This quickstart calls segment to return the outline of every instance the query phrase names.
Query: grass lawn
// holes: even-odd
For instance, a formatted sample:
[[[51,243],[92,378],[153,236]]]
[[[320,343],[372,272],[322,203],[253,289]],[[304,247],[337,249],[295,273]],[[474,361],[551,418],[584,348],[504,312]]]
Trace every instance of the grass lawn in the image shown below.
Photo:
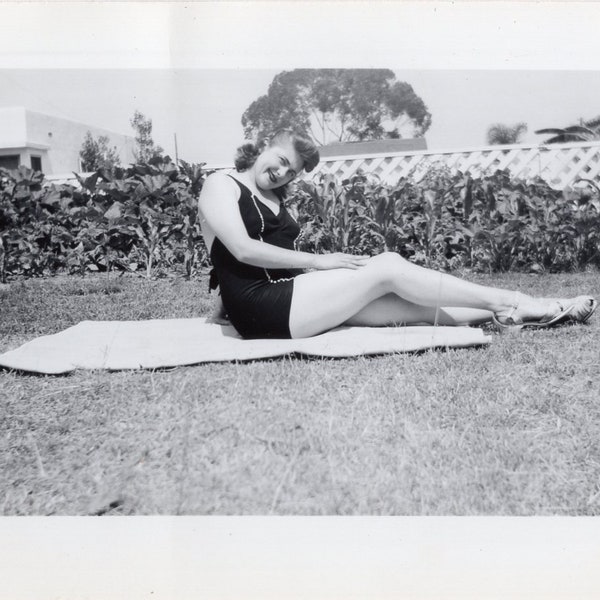
[[[116,372],[80,371],[67,376],[45,377],[0,370],[0,515],[278,514],[283,515],[600,515],[600,313],[589,324],[495,337],[490,347],[333,360],[284,358],[243,363],[208,364],[169,370]],[[206,316],[211,306],[205,275],[196,281],[168,280],[151,281],[114,275],[19,281],[0,291],[0,352],[12,349],[36,336],[54,333],[85,319],[135,319]],[[474,281],[524,290],[539,295],[572,295],[588,292],[600,297],[599,272],[562,275],[468,275]]]

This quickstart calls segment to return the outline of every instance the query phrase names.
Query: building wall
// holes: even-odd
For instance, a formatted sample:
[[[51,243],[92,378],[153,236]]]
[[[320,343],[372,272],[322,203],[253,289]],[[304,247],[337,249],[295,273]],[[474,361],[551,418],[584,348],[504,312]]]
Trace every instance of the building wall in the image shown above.
[[[40,157],[42,165],[42,171],[47,175],[65,174],[81,171],[79,153],[85,136],[88,131],[96,138],[103,134],[109,138],[108,145],[116,148],[124,167],[134,161],[133,151],[135,144],[133,137],[109,131],[81,123],[27,110],[21,107],[14,108],[0,108],[0,156],[12,155],[19,152],[21,164],[31,167],[31,157]]]
[[[17,155],[19,163],[29,165],[29,159],[26,149],[26,116],[25,111],[22,107],[0,108],[0,165],[9,168],[13,168],[12,160]]]
[[[9,108],[0,108],[0,132],[1,148],[8,147],[16,147],[23,146],[25,142],[26,118],[25,109],[21,107],[11,107]]]
[[[422,137],[420,138],[396,139],[383,139],[362,141],[344,142],[338,142],[326,145],[319,148],[320,156],[324,158],[333,156],[354,155],[362,155],[392,153],[418,151],[427,149],[426,139]]]

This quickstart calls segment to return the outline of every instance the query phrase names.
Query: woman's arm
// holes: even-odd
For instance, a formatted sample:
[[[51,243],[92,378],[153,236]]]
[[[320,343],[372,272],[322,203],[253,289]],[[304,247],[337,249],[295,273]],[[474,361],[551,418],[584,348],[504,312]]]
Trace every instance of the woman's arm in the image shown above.
[[[239,211],[238,202],[239,196],[234,183],[224,175],[216,173],[207,178],[203,186],[199,201],[199,208],[209,227],[235,258],[241,262],[255,266],[267,268],[308,268],[319,269],[344,268],[357,268],[365,263],[366,257],[338,253],[325,255],[320,255],[284,249],[249,237]]]

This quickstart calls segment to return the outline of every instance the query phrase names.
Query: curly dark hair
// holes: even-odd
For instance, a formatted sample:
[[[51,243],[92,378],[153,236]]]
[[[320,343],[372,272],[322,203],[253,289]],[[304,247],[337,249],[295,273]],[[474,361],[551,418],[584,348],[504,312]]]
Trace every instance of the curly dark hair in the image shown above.
[[[318,150],[314,143],[305,134],[289,129],[281,129],[274,134],[270,139],[265,138],[256,143],[246,143],[239,147],[236,154],[234,162],[237,172],[244,171],[252,167],[259,155],[266,146],[272,146],[282,142],[291,142],[295,150],[303,160],[303,168],[305,172],[309,172],[313,170],[318,163],[320,158]]]
[[[256,143],[248,142],[237,148],[236,155],[234,161],[235,168],[239,172],[247,170],[254,164],[260,153],[260,145]]]

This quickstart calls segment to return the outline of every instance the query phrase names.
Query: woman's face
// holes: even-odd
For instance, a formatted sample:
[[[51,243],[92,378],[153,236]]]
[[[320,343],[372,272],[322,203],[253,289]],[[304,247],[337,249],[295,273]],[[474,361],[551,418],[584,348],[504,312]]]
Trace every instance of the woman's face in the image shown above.
[[[258,157],[253,167],[256,185],[260,188],[266,190],[278,188],[292,181],[300,172],[303,168],[303,160],[295,150],[291,142],[287,143],[283,142],[276,145],[266,147]]]

